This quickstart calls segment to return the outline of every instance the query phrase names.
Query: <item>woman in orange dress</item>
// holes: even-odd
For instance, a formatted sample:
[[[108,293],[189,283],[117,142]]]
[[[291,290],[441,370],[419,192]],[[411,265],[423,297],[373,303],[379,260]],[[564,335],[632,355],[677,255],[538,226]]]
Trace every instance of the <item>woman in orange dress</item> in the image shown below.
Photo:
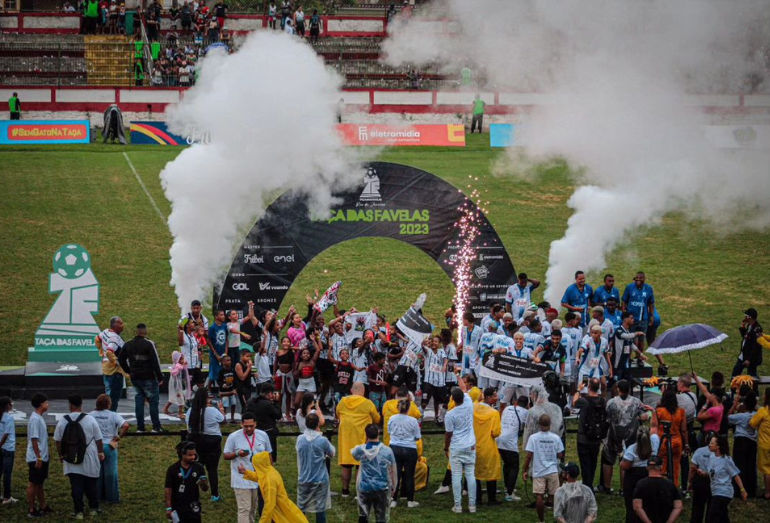
[[[663,440],[665,432],[662,424],[670,422],[671,443],[673,467],[673,481],[676,487],[679,487],[682,451],[689,452],[688,436],[685,411],[678,406],[675,390],[668,388],[662,394],[660,402],[655,411],[651,424],[651,428],[656,429],[661,441],[658,454],[662,456],[663,460],[662,472],[666,475],[669,465],[667,447]]]

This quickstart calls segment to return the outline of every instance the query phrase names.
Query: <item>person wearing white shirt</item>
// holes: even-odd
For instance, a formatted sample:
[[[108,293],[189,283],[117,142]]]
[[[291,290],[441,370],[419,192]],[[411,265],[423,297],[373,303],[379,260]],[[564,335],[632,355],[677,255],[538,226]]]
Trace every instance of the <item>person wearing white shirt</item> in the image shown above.
[[[118,471],[118,443],[129,429],[129,423],[117,413],[110,410],[111,403],[110,396],[101,393],[96,400],[96,409],[89,414],[98,422],[102,436],[103,448],[105,456],[100,471],[98,485],[99,499],[103,499],[110,503],[116,503],[120,502]]]
[[[105,390],[112,400],[113,410],[117,410],[123,387],[123,377],[120,366],[118,363],[118,354],[125,342],[120,335],[124,328],[124,321],[118,316],[113,316],[110,320],[110,327],[100,332],[95,341],[100,355],[102,358],[102,371]]]
[[[528,278],[526,273],[519,273],[517,283],[509,287],[506,292],[505,305],[506,311],[511,313],[516,321],[523,316],[525,310],[529,307],[531,300],[531,292],[540,286],[540,281]]]
[[[63,472],[69,478],[76,519],[82,519],[84,511],[83,494],[87,497],[91,516],[96,516],[99,508],[98,486],[101,464],[105,457],[102,441],[102,434],[98,422],[91,416],[82,412],[82,397],[78,395],[73,395],[68,398],[70,414],[61,418],[57,424],[54,433],[54,439],[59,457],[63,464]],[[85,454],[81,463],[77,464],[67,460],[73,460],[77,449],[71,448],[64,439],[65,429],[69,423],[79,423],[84,434],[86,443]],[[77,430],[77,427],[70,427],[68,431]]]
[[[408,509],[416,507],[420,504],[414,501],[415,483],[415,469],[418,458],[416,442],[422,438],[418,421],[408,414],[412,403],[408,398],[400,400],[398,405],[399,413],[392,416],[388,422],[388,432],[390,436],[390,446],[396,460],[397,480],[397,487],[394,493],[391,508],[396,506],[400,491],[402,497],[406,497]]]
[[[525,449],[527,453],[522,477],[525,482],[528,480],[530,463],[532,464],[533,492],[536,496],[536,510],[540,521],[544,521],[544,498],[546,493],[553,496],[559,486],[559,478],[558,469],[559,463],[564,457],[564,446],[560,437],[550,431],[551,420],[549,415],[543,413],[538,420],[539,432],[531,435],[527,441]]]
[[[472,312],[468,311],[463,314],[458,351],[461,355],[461,376],[464,376],[472,372],[475,368],[479,341],[482,333],[481,328],[474,323],[475,319]]]
[[[255,415],[247,410],[241,417],[241,428],[228,436],[224,447],[223,458],[230,462],[230,481],[233,488],[237,506],[237,523],[251,523],[256,520],[258,509],[258,483],[244,479],[239,470],[240,466],[250,471],[254,471],[252,457],[256,454],[262,452],[271,452],[272,449],[268,435],[263,431],[256,429]]]
[[[502,431],[496,440],[497,446],[503,462],[503,475],[506,492],[505,501],[519,501],[520,499],[514,492],[519,471],[519,464],[518,439],[524,428],[528,413],[526,406],[528,402],[527,396],[520,396],[515,404],[504,408],[501,418]]]
[[[468,493],[468,508],[471,513],[476,513],[476,488],[475,471],[476,451],[475,447],[476,441],[473,427],[474,415],[474,407],[471,397],[459,387],[454,387],[451,392],[451,396],[456,406],[446,414],[445,421],[445,436],[444,451],[449,459],[452,471],[452,486],[454,501],[453,512],[462,513],[462,478],[465,474]]]
[[[29,517],[37,518],[52,511],[45,501],[44,489],[43,485],[48,476],[49,466],[49,455],[48,434],[45,421],[42,416],[47,412],[49,404],[46,396],[40,393],[35,393],[31,399],[31,404],[35,410],[30,415],[27,426],[27,442],[25,459],[29,470],[29,483],[26,491],[29,509]],[[36,509],[35,500],[39,503]]]

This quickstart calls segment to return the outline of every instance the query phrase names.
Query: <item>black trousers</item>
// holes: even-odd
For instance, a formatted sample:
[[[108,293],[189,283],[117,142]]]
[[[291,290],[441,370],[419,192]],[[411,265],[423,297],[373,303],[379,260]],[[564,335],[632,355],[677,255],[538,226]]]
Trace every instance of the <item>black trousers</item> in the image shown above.
[[[84,503],[83,499],[84,493],[88,501],[90,509],[95,510],[99,509],[98,492],[98,477],[94,478],[78,474],[70,473],[68,476],[71,486],[71,493],[74,505],[74,513],[84,513]]]
[[[742,437],[735,437],[733,445],[733,458],[736,465],[740,471],[740,476],[747,493],[748,497],[755,497],[757,490],[757,442],[750,439]]]
[[[596,471],[599,451],[600,447],[600,443],[582,443],[578,442],[577,447],[579,462],[582,475],[582,480],[583,484],[591,488],[594,486],[594,479]]]
[[[711,499],[710,481],[707,477],[696,474],[693,479],[691,487],[692,487],[692,503],[690,523],[702,523]]]
[[[626,523],[636,523],[640,520],[636,515],[633,508],[633,497],[634,489],[637,483],[648,476],[648,473],[646,467],[633,467],[624,474],[624,481],[622,486],[623,490],[624,501],[626,512]]]
[[[503,476],[506,493],[512,495],[516,486],[516,483],[519,472],[519,453],[511,450],[499,449],[500,454],[503,462]]]
[[[492,503],[496,502],[497,480],[486,481],[487,502]],[[482,504],[483,493],[481,480],[476,480],[477,504],[478,505]]]
[[[478,132],[481,133],[482,132],[483,120],[483,114],[477,114],[479,115],[474,114],[472,117],[471,127],[471,131],[469,132],[473,133],[476,128],[477,126],[478,128]]]
[[[397,500],[400,492],[402,497],[406,497],[408,501],[414,501],[415,483],[415,470],[418,457],[416,449],[397,446],[391,446],[396,462],[397,478],[397,487],[394,494],[394,499]]]
[[[707,523],[729,523],[729,512],[728,508],[732,498],[721,496],[713,496],[710,501],[706,517]]]
[[[199,462],[205,466],[211,490],[212,496],[219,497],[219,489],[218,466],[221,454],[221,436],[203,435],[196,441]]]

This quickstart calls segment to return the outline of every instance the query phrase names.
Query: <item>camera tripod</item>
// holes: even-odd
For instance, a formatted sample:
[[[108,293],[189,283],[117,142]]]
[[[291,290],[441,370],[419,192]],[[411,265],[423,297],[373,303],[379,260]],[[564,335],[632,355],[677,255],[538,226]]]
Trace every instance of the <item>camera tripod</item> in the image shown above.
[[[660,443],[657,454],[659,457],[661,448],[665,445],[666,455],[667,460],[666,475],[669,480],[673,482],[674,476],[673,456],[671,426],[671,422],[662,421],[660,424],[663,428],[663,435],[661,436]]]

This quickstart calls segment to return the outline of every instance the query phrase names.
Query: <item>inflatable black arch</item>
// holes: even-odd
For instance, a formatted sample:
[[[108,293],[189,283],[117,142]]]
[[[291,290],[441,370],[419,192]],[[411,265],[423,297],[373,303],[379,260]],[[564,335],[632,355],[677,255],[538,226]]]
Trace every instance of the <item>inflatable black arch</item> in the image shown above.
[[[366,164],[362,188],[334,195],[340,203],[332,208],[329,218],[321,221],[311,220],[305,195],[292,191],[283,194],[270,205],[248,234],[232,263],[216,302],[216,308],[244,310],[248,301],[253,301],[258,309],[278,309],[291,284],[310,260],[328,248],[345,241],[363,237],[381,237],[399,240],[419,248],[437,262],[451,280],[462,232],[455,225],[461,217],[463,205],[479,214],[479,232],[473,244],[479,255],[472,265],[472,278],[469,295],[470,308],[478,318],[484,315],[493,302],[503,302],[507,288],[515,282],[514,267],[497,233],[481,211],[459,190],[435,175],[410,166],[381,162]],[[337,278],[332,275],[329,282]]]

